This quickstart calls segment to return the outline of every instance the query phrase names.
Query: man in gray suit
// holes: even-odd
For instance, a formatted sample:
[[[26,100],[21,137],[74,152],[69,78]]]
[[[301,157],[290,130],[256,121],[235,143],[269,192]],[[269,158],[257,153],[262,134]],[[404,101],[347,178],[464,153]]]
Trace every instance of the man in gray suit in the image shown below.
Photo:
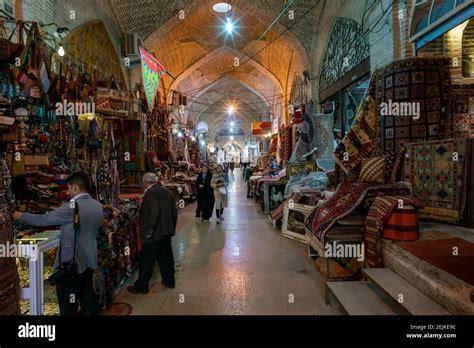
[[[56,270],[60,263],[73,262],[75,233],[74,224],[74,216],[75,204],[78,208],[79,218],[79,226],[76,244],[75,260],[77,273],[71,278],[59,281],[56,286],[57,297],[61,315],[78,315],[78,301],[80,305],[82,314],[97,314],[97,304],[93,286],[93,278],[94,270],[98,269],[97,246],[96,238],[102,219],[102,205],[89,195],[90,181],[86,173],[74,173],[66,181],[71,201],[63,204],[58,208],[45,214],[35,214],[15,212],[12,217],[21,223],[34,226],[60,226],[60,249],[57,254],[54,266]]]

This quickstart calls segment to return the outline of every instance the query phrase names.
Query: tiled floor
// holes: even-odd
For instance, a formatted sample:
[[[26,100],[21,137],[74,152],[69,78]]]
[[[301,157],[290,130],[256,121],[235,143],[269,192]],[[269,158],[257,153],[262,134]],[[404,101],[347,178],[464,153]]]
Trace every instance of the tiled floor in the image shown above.
[[[115,301],[128,303],[133,306],[133,314],[272,314],[301,314],[314,315],[342,313],[336,303],[327,308],[324,301],[325,290],[324,279],[312,262],[308,261],[306,248],[304,244],[285,238],[271,226],[267,218],[253,200],[246,198],[246,189],[239,170],[235,170],[235,176],[231,178],[229,197],[229,206],[224,213],[225,220],[222,225],[216,225],[214,216],[209,224],[202,224],[194,217],[195,203],[187,207],[179,214],[177,233],[173,240],[173,245],[176,267],[176,289],[170,290],[160,284],[160,274],[157,266],[150,287],[150,293],[143,295],[131,295],[124,289],[119,292]]]

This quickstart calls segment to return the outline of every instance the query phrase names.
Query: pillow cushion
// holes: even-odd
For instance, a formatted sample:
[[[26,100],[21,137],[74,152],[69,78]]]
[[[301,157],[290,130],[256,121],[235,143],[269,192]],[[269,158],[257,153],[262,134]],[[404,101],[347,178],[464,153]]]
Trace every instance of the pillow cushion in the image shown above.
[[[381,183],[385,183],[385,174],[386,164],[385,157],[376,157],[374,158],[366,158],[362,159],[361,168],[359,176],[359,181]]]
[[[403,147],[398,151],[388,151],[386,152],[379,150],[374,151],[371,155],[371,158],[381,157],[385,158],[386,165],[385,172],[385,183],[392,183],[397,182],[400,176],[400,172],[405,151]]]

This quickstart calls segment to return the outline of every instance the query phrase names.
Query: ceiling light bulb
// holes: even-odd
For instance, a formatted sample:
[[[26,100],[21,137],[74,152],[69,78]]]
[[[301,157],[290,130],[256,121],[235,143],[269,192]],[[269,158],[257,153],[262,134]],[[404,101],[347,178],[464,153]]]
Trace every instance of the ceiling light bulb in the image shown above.
[[[65,51],[63,47],[64,46],[60,46],[58,50],[58,52],[59,56],[63,57],[65,55]]]
[[[230,136],[230,139],[233,140],[234,140],[234,136]]]
[[[232,34],[234,29],[234,26],[230,18],[227,18],[226,26],[226,30],[228,34]]]
[[[235,126],[235,122],[233,120],[230,124],[231,127],[234,127]]]
[[[228,113],[231,114],[234,112],[234,106],[232,105],[231,104],[228,108]]]

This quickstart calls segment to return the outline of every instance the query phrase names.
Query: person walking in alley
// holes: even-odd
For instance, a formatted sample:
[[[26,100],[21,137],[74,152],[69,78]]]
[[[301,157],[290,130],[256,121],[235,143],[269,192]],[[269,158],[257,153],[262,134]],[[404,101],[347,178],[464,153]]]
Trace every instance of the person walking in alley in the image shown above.
[[[134,294],[138,293],[145,294],[149,292],[149,283],[153,273],[155,262],[159,263],[162,279],[162,284],[170,288],[175,288],[175,271],[171,237],[175,235],[175,231],[177,222],[177,212],[176,203],[173,194],[168,190],[158,185],[158,177],[152,173],[146,173],[143,177],[144,198],[139,211],[139,231],[141,243],[141,250],[139,264],[139,274],[138,278],[133,285],[126,288],[129,292]]]
[[[209,220],[212,215],[215,201],[213,188],[211,186],[212,175],[207,166],[203,166],[202,170],[197,179],[196,184],[198,188],[197,202],[199,214],[199,216],[197,211],[196,216],[201,218],[201,222],[209,222]]]
[[[211,182],[211,186],[214,190],[217,224],[220,224],[221,221],[224,220],[223,215],[224,208],[227,207],[227,187],[229,182],[228,180],[228,176],[224,174],[223,168],[221,166],[217,166],[213,175]]]

